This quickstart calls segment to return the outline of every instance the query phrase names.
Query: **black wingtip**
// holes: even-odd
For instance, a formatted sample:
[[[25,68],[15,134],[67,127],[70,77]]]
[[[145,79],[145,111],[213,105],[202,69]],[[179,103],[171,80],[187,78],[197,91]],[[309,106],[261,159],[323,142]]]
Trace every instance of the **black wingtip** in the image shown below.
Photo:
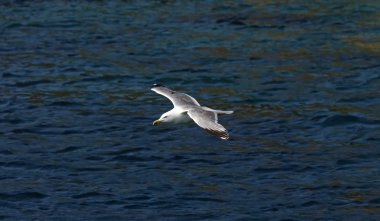
[[[153,88],[158,87],[162,87],[163,85],[155,83],[150,87]]]

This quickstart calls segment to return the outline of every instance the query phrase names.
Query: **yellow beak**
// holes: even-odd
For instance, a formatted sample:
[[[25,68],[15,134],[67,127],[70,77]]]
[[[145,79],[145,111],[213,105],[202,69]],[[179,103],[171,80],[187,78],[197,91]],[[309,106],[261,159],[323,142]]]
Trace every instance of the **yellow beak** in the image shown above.
[[[154,121],[153,120],[153,125],[155,125],[161,122],[160,121],[159,119]]]

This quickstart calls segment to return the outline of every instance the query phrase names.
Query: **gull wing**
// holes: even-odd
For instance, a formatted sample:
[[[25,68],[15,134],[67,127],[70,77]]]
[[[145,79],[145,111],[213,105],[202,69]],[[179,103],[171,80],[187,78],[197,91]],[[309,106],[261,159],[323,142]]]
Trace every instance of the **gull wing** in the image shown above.
[[[200,106],[200,104],[192,97],[184,93],[180,93],[172,90],[164,86],[158,84],[154,84],[151,88],[151,90],[166,97],[172,102],[175,107],[179,107],[184,108],[187,106]]]
[[[222,139],[228,139],[229,137],[228,131],[220,124],[218,122],[217,113],[199,108],[195,108],[193,109],[192,109],[187,112],[190,117],[194,120],[194,122],[211,134],[215,135],[221,138]]]

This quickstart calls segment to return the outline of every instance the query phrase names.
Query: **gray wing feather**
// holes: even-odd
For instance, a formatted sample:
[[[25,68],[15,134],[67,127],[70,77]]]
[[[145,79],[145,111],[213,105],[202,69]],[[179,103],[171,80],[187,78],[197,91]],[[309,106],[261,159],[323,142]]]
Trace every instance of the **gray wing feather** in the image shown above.
[[[206,130],[208,132],[221,138],[222,139],[228,139],[229,137],[227,130],[220,124],[218,123],[217,114],[214,112],[205,110],[200,108],[195,108],[197,109],[192,109],[187,112],[190,117],[191,118],[202,128]]]
[[[180,93],[172,90],[166,87],[159,85],[161,86],[155,86],[151,88],[151,90],[168,98],[173,104],[175,106],[184,108],[188,106],[192,106],[197,105],[195,106],[200,106],[200,104],[192,97],[184,93]]]

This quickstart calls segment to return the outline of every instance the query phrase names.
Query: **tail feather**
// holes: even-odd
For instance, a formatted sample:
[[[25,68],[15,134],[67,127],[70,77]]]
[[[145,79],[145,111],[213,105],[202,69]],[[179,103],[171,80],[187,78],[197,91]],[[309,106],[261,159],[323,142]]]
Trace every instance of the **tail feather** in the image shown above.
[[[229,111],[217,110],[206,107],[202,107],[204,110],[211,111],[215,112],[219,114],[231,114],[235,112],[233,111]]]
[[[213,110],[219,114],[232,114],[235,112],[233,111],[227,111],[217,110]]]

